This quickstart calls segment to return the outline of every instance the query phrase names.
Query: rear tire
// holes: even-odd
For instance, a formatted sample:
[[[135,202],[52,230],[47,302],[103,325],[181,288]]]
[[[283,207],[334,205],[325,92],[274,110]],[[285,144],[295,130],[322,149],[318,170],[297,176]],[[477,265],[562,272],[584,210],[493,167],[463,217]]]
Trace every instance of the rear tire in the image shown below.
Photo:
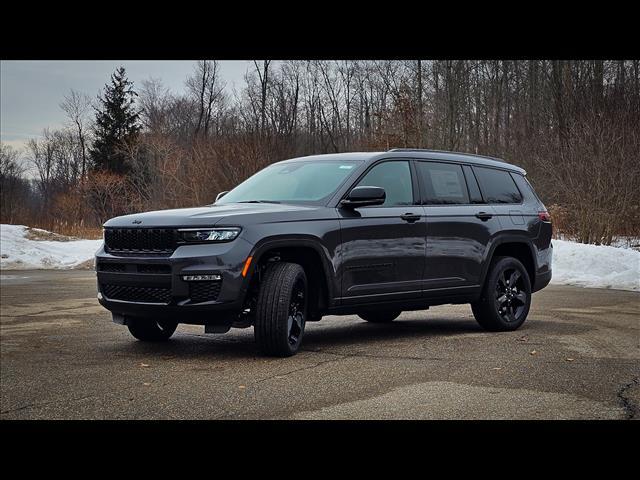
[[[256,310],[254,330],[255,340],[260,351],[266,355],[284,357],[292,356],[296,353],[302,341],[307,315],[307,279],[303,268],[299,264],[282,262],[269,266],[265,272],[258,295]]]
[[[358,313],[359,317],[364,320],[371,323],[389,323],[396,319],[402,312],[400,311],[384,311],[371,312],[362,312]]]
[[[483,289],[480,301],[470,304],[476,321],[485,329],[489,331],[513,331],[520,327],[526,319],[530,308],[531,298],[531,284],[527,270],[520,261],[512,257],[496,257],[492,262]]]
[[[127,326],[131,334],[138,340],[146,342],[158,342],[168,340],[173,334],[178,326],[177,322],[169,320],[154,320],[149,318],[127,317]]]

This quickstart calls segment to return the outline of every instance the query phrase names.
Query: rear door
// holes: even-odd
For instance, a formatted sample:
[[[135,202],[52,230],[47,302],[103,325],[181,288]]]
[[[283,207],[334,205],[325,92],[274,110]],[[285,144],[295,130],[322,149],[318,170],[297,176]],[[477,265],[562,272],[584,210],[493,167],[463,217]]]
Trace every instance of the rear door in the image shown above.
[[[385,160],[374,165],[352,186],[375,186],[385,188],[386,200],[383,205],[363,207],[353,210],[338,208],[341,227],[341,244],[342,304],[359,303],[375,296],[375,300],[420,298],[426,243],[426,226],[423,209],[419,204],[417,183],[409,160]]]
[[[505,232],[511,230],[521,231],[526,230],[529,222],[525,222],[525,216],[529,216],[530,213],[537,217],[537,211],[527,212],[527,208],[524,204],[522,195],[510,173],[508,171],[487,167],[473,166],[473,170],[477,179],[484,198],[487,203],[491,205],[501,224],[502,230]]]
[[[423,285],[426,295],[431,291],[440,291],[452,288],[476,286],[480,284],[482,264],[485,253],[492,235],[499,229],[499,223],[492,209],[484,202],[471,168],[460,164],[425,160],[415,160],[427,225],[427,242]]]

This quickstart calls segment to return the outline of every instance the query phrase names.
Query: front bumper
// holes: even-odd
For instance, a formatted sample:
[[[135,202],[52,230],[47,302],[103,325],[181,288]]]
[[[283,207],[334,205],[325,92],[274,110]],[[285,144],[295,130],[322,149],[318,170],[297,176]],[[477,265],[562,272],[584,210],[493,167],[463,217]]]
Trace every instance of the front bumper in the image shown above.
[[[181,323],[205,324],[232,321],[242,310],[249,280],[241,275],[243,268],[252,246],[241,237],[231,242],[225,243],[180,246],[169,256],[127,255],[112,255],[102,247],[96,254],[96,267],[99,302],[110,311],[118,315],[175,319]],[[219,275],[221,280],[201,282],[184,280],[183,275]]]

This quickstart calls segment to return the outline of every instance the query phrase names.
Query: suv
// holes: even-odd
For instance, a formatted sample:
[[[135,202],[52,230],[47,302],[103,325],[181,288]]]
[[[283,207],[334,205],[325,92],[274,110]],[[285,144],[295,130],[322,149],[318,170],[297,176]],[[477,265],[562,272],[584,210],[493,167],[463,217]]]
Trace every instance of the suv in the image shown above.
[[[342,153],[295,158],[269,165],[230,191],[219,194],[212,206],[157,211],[114,218],[104,224],[104,244],[96,255],[98,299],[112,313],[114,322],[127,326],[133,336],[144,341],[168,340],[179,323],[204,325],[206,333],[225,333],[232,327],[254,327],[255,341],[264,354],[289,357],[299,349],[307,321],[319,321],[323,316],[356,314],[370,323],[392,322],[402,311],[426,309],[433,305],[470,303],[477,322],[488,331],[516,330],[527,318],[532,293],[544,288],[551,280],[552,230],[549,214],[527,180],[525,170],[494,158],[458,153],[411,149],[396,149],[380,153]]]

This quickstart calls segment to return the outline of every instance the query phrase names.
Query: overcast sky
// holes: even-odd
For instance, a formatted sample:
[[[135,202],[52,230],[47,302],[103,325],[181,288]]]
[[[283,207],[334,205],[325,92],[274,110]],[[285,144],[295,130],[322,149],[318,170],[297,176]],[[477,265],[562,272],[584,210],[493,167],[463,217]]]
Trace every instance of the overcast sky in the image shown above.
[[[0,61],[0,141],[17,148],[22,148],[28,139],[40,136],[44,128],[49,127],[53,129],[61,127],[65,121],[65,116],[59,106],[64,96],[72,89],[85,93],[95,98],[116,68],[121,65],[125,67],[128,76],[134,83],[134,87],[140,86],[142,81],[151,78],[158,78],[174,93],[183,92],[185,79],[193,70],[196,61]],[[221,75],[226,82],[229,90],[234,86],[240,88],[243,84],[243,77],[248,68],[252,66],[251,61],[220,61]]]

